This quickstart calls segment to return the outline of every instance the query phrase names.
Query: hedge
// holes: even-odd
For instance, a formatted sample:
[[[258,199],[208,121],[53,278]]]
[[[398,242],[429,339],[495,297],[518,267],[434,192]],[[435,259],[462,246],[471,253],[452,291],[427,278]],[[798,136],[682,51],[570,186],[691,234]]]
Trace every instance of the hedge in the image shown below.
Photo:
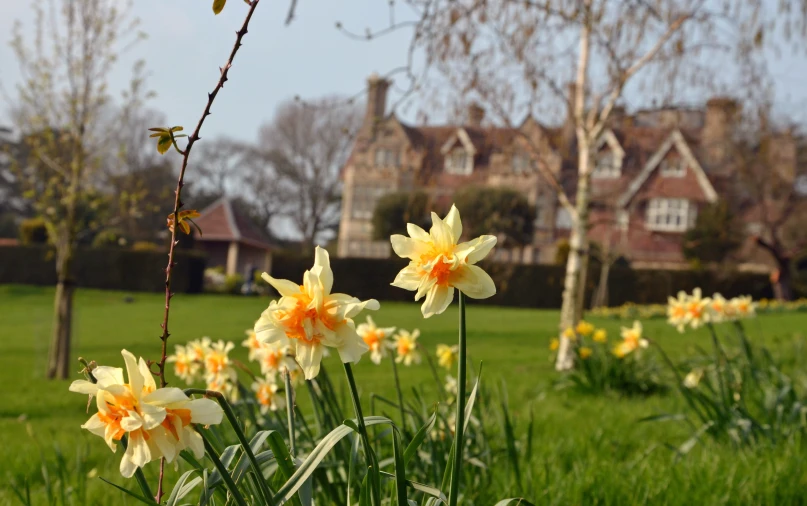
[[[610,272],[609,285],[609,305],[617,306],[629,301],[641,304],[666,303],[668,296],[683,290],[689,291],[700,286],[706,295],[718,292],[726,296],[751,295],[756,299],[773,297],[768,275],[741,272],[721,273],[710,271],[666,270],[635,270],[625,267],[613,267]],[[566,267],[555,265],[519,265],[499,263],[483,263],[479,265],[492,276],[497,287],[497,294],[493,297],[476,303],[504,306],[542,308],[560,308]],[[388,301],[412,301],[415,293],[390,286],[397,273],[406,265],[406,261],[397,258],[383,259],[332,258],[331,265],[334,275],[334,291],[345,293],[364,299],[372,298]],[[285,254],[274,254],[272,265],[272,276],[281,279],[300,280],[304,271],[312,266],[312,259]],[[590,302],[599,278],[599,270],[593,269],[589,272],[586,285],[586,304]]]
[[[80,287],[134,291],[147,291],[158,292],[164,290],[164,271],[167,261],[167,254],[163,251],[135,251],[117,248],[77,249],[73,276]],[[13,283],[17,284],[52,285],[56,284],[56,275],[53,251],[46,246],[22,246],[0,247],[0,284]],[[202,291],[205,265],[205,256],[199,253],[185,250],[177,250],[175,254],[176,265],[172,277],[172,291],[179,293],[197,293]]]

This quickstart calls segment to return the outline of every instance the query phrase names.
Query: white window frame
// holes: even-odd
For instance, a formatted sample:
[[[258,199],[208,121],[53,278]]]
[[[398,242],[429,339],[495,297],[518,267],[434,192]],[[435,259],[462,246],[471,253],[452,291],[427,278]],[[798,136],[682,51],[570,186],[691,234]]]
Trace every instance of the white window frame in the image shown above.
[[[609,149],[609,150],[599,153],[595,161],[595,167],[592,173],[592,177],[598,179],[615,179],[621,177],[621,161],[615,152]]]
[[[518,174],[524,174],[530,172],[531,158],[526,153],[522,152],[514,152],[511,157],[511,169],[513,173]]]
[[[667,158],[662,159],[659,163],[659,170],[662,177],[671,177],[680,178],[685,176],[687,167],[686,161],[681,157],[674,160],[671,160]]]
[[[465,149],[461,147],[456,147],[445,155],[444,164],[444,168],[447,173],[462,175],[470,175],[473,171],[473,156]]]
[[[375,151],[374,166],[381,168],[385,168],[389,167],[396,168],[400,168],[400,153],[399,151],[387,148],[377,148]]]
[[[687,199],[679,198],[653,198],[647,203],[646,226],[649,230],[667,232],[683,232],[694,226],[695,220],[697,216],[697,208],[694,203]]]

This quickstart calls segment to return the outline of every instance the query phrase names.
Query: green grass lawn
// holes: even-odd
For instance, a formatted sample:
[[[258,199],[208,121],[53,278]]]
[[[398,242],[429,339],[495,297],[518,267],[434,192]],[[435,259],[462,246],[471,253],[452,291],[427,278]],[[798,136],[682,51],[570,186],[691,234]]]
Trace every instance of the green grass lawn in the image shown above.
[[[663,412],[680,412],[684,403],[676,393],[646,398],[623,398],[615,395],[592,397],[551,387],[555,374],[549,359],[548,342],[557,332],[557,311],[470,306],[468,310],[469,354],[474,363],[484,362],[483,381],[490,386],[506,385],[517,429],[522,434],[532,412],[536,428],[532,462],[521,472],[528,484],[525,494],[537,504],[801,504],[807,501],[807,454],[800,444],[740,451],[706,441],[677,463],[667,445],[681,445],[689,432],[679,423],[637,423],[636,419]],[[88,417],[85,397],[67,392],[69,382],[43,380],[51,322],[52,289],[0,285],[0,477],[0,483],[27,480],[44,505],[42,458],[55,459],[54,446],[59,447],[71,473],[103,476],[122,482],[117,470],[120,456],[112,454],[100,439],[78,428]],[[158,294],[133,294],[133,302],[125,302],[123,293],[79,290],[75,304],[73,357],[82,356],[102,364],[122,367],[121,348],[151,359],[158,359],[164,298]],[[268,303],[268,299],[210,295],[180,296],[173,300],[171,316],[171,341],[178,344],[202,336],[239,342]],[[456,342],[456,305],[442,315],[424,321],[416,304],[386,303],[374,317],[381,326],[420,327],[423,342],[432,352],[437,343]],[[790,345],[800,338],[807,323],[806,313],[764,315],[748,323],[748,334],[775,350],[787,350],[782,356],[792,371],[801,365],[805,348]],[[684,357],[708,337],[705,330],[680,335],[662,320],[645,321],[645,335],[661,343],[673,357]],[[354,369],[365,400],[371,391],[393,398],[393,378],[387,361],[376,367],[365,357]],[[125,504],[123,496],[96,478],[88,480],[86,504]],[[401,371],[404,388],[433,384],[428,367],[424,364]],[[613,320],[593,321],[616,339],[621,322]],[[16,503],[11,490],[0,487],[0,505]],[[328,363],[334,381],[343,381],[332,356]],[[246,351],[238,345],[233,356],[246,362]]]

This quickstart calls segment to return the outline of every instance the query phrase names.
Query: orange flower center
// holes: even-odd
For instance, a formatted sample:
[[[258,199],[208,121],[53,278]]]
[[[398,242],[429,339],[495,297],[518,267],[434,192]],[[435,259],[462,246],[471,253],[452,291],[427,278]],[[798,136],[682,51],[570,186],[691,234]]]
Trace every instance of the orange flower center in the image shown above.
[[[702,315],[703,311],[699,304],[695,303],[691,303],[689,307],[689,312],[693,318],[700,318]]]
[[[345,320],[337,321],[328,311],[324,306],[322,311],[318,312],[316,308],[309,308],[312,299],[303,291],[305,289],[301,286],[301,293],[293,295],[296,301],[295,307],[290,310],[278,310],[277,317],[279,321],[286,329],[286,335],[291,339],[297,339],[302,341],[307,344],[319,344],[322,337],[316,330],[316,324],[319,320],[328,330],[334,330],[338,324]]]
[[[214,374],[218,374],[225,368],[226,358],[223,353],[213,352],[207,357],[206,362],[206,366],[209,372]]]
[[[379,348],[384,337],[383,333],[379,330],[371,330],[366,333],[362,338],[371,350],[375,350]]]
[[[407,341],[399,341],[397,345],[397,353],[400,355],[405,355],[409,354],[412,349],[412,344]]]
[[[277,369],[283,354],[280,350],[266,353],[264,358],[264,362],[266,366],[272,369]]]
[[[256,397],[261,405],[266,405],[266,406],[270,405],[273,397],[273,393],[271,389],[268,385],[261,385],[261,386],[256,393]]]
[[[173,435],[176,440],[179,440],[179,436],[176,427],[176,422],[178,421],[180,426],[183,428],[191,423],[191,411],[188,409],[177,408],[179,409],[166,409],[166,418],[160,423],[164,428]]]

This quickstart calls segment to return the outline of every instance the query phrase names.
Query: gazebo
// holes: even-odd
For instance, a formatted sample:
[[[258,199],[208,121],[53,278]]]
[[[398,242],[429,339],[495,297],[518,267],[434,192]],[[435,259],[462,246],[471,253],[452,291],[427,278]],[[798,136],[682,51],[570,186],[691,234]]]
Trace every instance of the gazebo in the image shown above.
[[[266,233],[258,228],[245,216],[237,211],[230,200],[225,197],[218,200],[202,211],[200,216],[194,220],[202,230],[202,236],[196,236],[195,241],[199,248],[208,254],[208,267],[224,266],[227,275],[239,273],[244,275],[251,266],[270,273],[272,246]]]

